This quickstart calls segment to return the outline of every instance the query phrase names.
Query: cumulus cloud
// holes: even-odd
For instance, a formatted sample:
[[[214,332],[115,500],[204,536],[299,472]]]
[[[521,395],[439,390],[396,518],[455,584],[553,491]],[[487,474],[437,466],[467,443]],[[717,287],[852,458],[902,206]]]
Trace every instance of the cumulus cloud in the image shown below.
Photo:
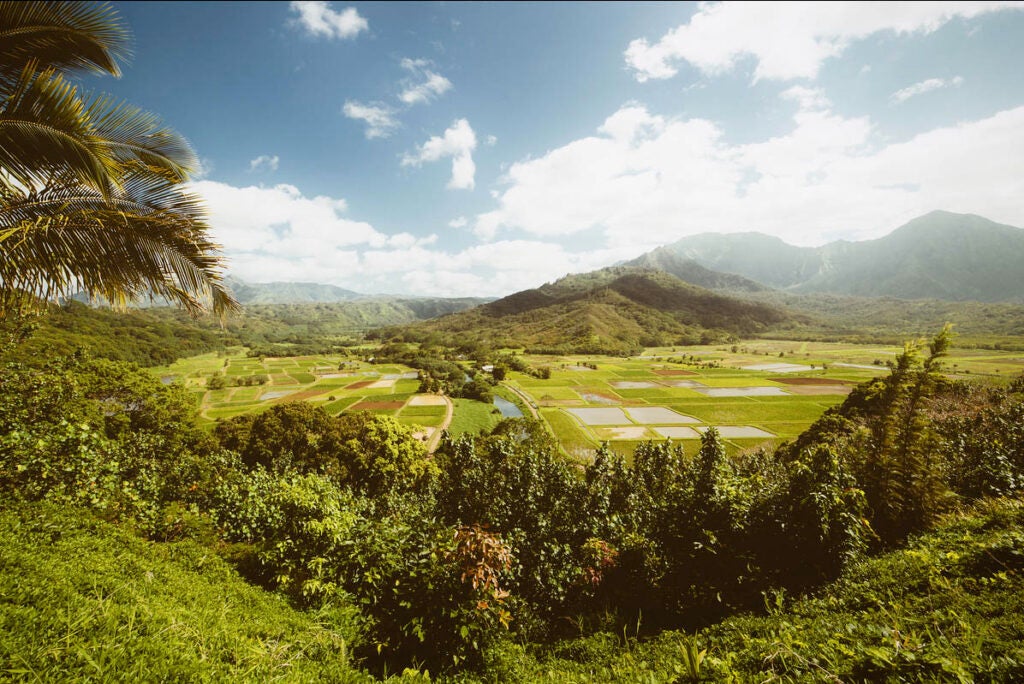
[[[192,189],[206,200],[210,213],[210,221],[218,241],[228,251],[238,254],[257,254],[301,257],[358,245],[385,246],[387,237],[374,229],[370,224],[345,218],[348,203],[343,199],[323,196],[305,197],[297,187],[287,184],[280,184],[273,187],[237,187],[211,180],[204,180],[192,184]]]
[[[263,170],[276,171],[279,165],[279,157],[276,155],[261,155],[249,161],[249,171],[254,172]]]
[[[449,91],[452,87],[451,81],[430,69],[430,62],[426,60],[404,58],[401,62],[402,68],[411,73],[415,81],[407,80],[404,84],[403,89],[399,96],[400,100],[407,105],[427,103]]]
[[[465,216],[460,216],[448,222],[448,226],[455,229],[465,228],[468,224],[468,221]]]
[[[272,187],[239,187],[209,180],[193,183],[191,188],[208,202],[213,238],[223,246],[230,273],[250,282],[295,281],[330,283],[365,293],[417,294],[439,296],[500,296],[557,278],[571,271],[590,270],[630,255],[606,250],[572,254],[559,245],[536,240],[509,240],[452,251],[437,248],[438,234],[419,236],[405,231],[387,235],[370,224],[347,217],[348,206],[344,199],[323,196],[307,197],[295,186],[283,184]]]
[[[788,133],[753,143],[730,144],[718,124],[704,119],[665,119],[632,102],[609,116],[596,133],[510,167],[495,209],[476,216],[472,228],[481,239],[493,239],[502,231],[522,231],[537,238],[566,240],[585,231],[602,233],[609,250],[633,246],[638,252],[699,232],[763,231],[797,244],[818,244],[842,235],[853,240],[876,237],[914,217],[936,209],[979,214],[1013,225],[1024,225],[1024,209],[1017,199],[1024,194],[1024,174],[1020,173],[1019,151],[1024,148],[1024,107],[1003,111],[989,118],[925,132],[901,143],[882,145],[868,117],[847,118],[835,113],[819,89],[791,88],[783,96],[797,105]]]
[[[344,115],[349,118],[364,121],[366,125],[365,133],[366,139],[387,138],[400,124],[394,117],[394,110],[380,103],[372,104],[363,104],[356,101],[346,101],[343,108]]]
[[[958,87],[963,84],[964,78],[957,76],[951,79],[931,78],[921,81],[893,93],[889,98],[896,103],[901,103],[911,98],[934,90],[951,87]]]
[[[367,20],[361,16],[354,7],[348,7],[340,12],[332,9],[329,2],[322,0],[293,0],[290,4],[290,10],[295,16],[293,22],[304,29],[308,34],[318,37],[345,39],[353,38],[369,28]]]
[[[472,158],[472,151],[476,149],[477,141],[474,131],[466,119],[459,119],[440,136],[433,136],[417,149],[415,153],[405,155],[402,160],[402,166],[419,166],[426,162],[434,162],[447,157],[452,158],[452,175],[447,187],[451,189],[473,189],[475,185],[475,164]]]
[[[730,72],[742,58],[752,57],[756,63],[753,80],[766,79],[786,80],[816,77],[821,66],[827,59],[839,56],[851,43],[882,31],[901,33],[934,31],[955,17],[968,18],[1003,9],[1024,7],[1022,2],[991,1],[987,2],[897,3],[828,2],[824,3],[784,2],[762,3],[701,3],[689,22],[672,29],[653,45],[644,38],[633,40],[623,54],[637,81],[669,78],[678,74],[678,62],[687,62],[708,76]]]

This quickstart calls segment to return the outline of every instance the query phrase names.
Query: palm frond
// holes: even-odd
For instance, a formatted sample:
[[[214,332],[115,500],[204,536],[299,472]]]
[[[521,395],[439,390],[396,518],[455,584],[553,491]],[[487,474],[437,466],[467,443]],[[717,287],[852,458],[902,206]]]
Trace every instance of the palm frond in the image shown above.
[[[2,1],[0,5],[0,82],[15,80],[27,62],[34,60],[43,68],[53,68],[60,71],[80,71],[120,75],[118,61],[127,59],[130,55],[130,33],[115,9],[107,3],[79,2],[16,2]]]
[[[194,217],[184,217],[164,210],[141,217],[114,210],[76,212],[24,224],[15,236],[0,243],[0,291],[28,293],[47,300],[83,291],[93,298],[103,299],[116,306],[154,294],[183,306],[193,314],[210,307],[221,316],[239,307],[222,283],[220,248],[206,238],[208,225]]]
[[[6,172],[0,181],[10,185],[6,176],[31,190],[43,186],[56,175],[73,174],[79,183],[90,185],[105,195],[109,195],[121,167],[109,144],[95,132],[95,127],[90,119],[91,112],[82,100],[75,86],[53,70],[38,71],[32,62],[24,67],[16,84],[0,103],[0,168]]]
[[[111,5],[80,2],[0,2],[0,316],[33,303],[82,292],[120,307],[143,296],[161,296],[197,314],[208,307],[221,316],[239,307],[222,282],[220,247],[210,240],[204,203],[181,186],[198,163],[187,141],[152,114],[106,96],[83,95],[61,72],[82,70],[118,74],[117,60],[127,56],[128,34]]]

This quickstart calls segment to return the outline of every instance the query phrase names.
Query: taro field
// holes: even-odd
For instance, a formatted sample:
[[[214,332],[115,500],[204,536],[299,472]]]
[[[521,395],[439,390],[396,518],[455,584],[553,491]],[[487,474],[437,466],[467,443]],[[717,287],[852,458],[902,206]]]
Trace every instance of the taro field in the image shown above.
[[[531,405],[549,425],[568,455],[585,460],[602,441],[628,458],[639,441],[670,439],[683,445],[687,453],[696,453],[702,433],[710,426],[717,428],[731,453],[795,438],[828,408],[842,402],[855,384],[889,372],[885,362],[894,358],[903,348],[845,344],[758,340],[734,345],[651,349],[633,358],[525,356],[530,366],[551,368],[551,379],[539,379],[520,373],[510,373],[506,382],[527,396]],[[1018,353],[954,349],[944,365],[951,376],[993,379],[1014,377],[1024,371],[1024,358]]]
[[[447,399],[434,395],[418,394],[419,381],[417,371],[408,367],[395,364],[372,364],[344,357],[312,356],[261,359],[232,354],[210,353],[178,361],[171,365],[153,369],[164,382],[182,382],[196,397],[201,422],[208,424],[239,415],[258,412],[276,404],[304,401],[321,406],[334,415],[347,411],[366,411],[395,417],[401,423],[415,427],[422,437],[427,438],[445,422]],[[215,375],[223,375],[225,387],[211,390]]]

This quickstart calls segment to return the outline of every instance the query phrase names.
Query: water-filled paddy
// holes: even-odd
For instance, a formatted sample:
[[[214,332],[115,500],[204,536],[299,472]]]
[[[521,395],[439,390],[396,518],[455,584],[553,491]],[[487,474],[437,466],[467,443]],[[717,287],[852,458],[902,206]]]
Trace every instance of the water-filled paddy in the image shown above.
[[[637,423],[652,424],[682,424],[701,423],[698,419],[677,412],[668,408],[667,407],[633,407],[626,409],[630,417]]]

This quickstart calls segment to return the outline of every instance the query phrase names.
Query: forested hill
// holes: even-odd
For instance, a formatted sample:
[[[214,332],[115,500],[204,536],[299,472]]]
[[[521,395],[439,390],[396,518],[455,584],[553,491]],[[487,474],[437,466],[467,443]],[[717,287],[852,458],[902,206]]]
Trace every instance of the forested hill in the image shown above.
[[[837,241],[817,248],[795,247],[777,238],[758,233],[702,234],[689,237],[640,258],[653,260],[658,252],[668,251],[683,259],[692,259],[706,268],[742,276],[770,286],[803,293],[827,293],[863,296],[887,296],[905,299],[937,299],[957,301],[1024,302],[1024,230],[994,222],[979,216],[935,211],[911,221],[882,238],[859,242]]]
[[[405,324],[460,311],[488,301],[480,298],[409,298],[377,297],[348,302],[249,305],[222,323],[213,317],[193,318],[178,308],[156,307],[118,312],[73,301],[51,308],[47,314],[28,322],[28,337],[16,350],[8,353],[6,359],[32,364],[45,359],[71,355],[81,350],[94,357],[133,362],[143,366],[165,365],[177,359],[240,345],[270,354],[296,354],[315,353],[352,343],[365,331],[381,326]]]
[[[223,348],[228,345],[239,344],[239,338],[229,331],[221,329],[213,320],[198,322],[182,310],[175,308],[144,309],[119,312],[104,308],[94,308],[76,301],[70,301],[63,306],[51,308],[46,315],[27,321],[23,331],[28,332],[28,338],[14,350],[7,350],[6,360],[17,360],[32,365],[82,351],[92,356],[120,361],[129,361],[144,366],[166,365],[177,359]]]
[[[594,353],[622,354],[646,346],[707,343],[735,336],[748,336],[791,323],[791,316],[779,307],[742,300],[689,284],[670,274],[656,270],[631,267],[612,267],[584,274],[571,275],[538,288],[519,292],[473,309],[419,324],[406,331],[410,337],[449,336],[460,344],[472,340],[494,347],[506,346]]]

